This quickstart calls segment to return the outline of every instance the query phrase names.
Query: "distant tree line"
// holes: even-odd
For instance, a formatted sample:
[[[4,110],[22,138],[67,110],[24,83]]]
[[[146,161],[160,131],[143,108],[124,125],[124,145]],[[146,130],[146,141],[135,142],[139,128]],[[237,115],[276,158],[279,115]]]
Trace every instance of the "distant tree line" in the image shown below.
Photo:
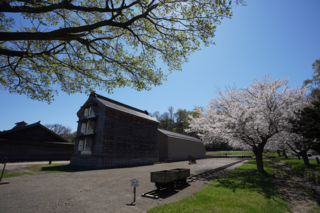
[[[191,119],[187,117],[190,115],[193,116],[197,116],[197,112],[189,111],[185,109],[180,109],[180,108],[176,111],[174,111],[174,109],[171,105],[169,108],[168,106],[168,111],[161,114],[160,113],[159,111],[156,111],[150,115],[160,122],[159,127],[161,129],[167,130],[187,135],[193,136],[198,138],[197,134],[195,133],[187,133],[183,130],[189,128],[188,125],[189,125],[188,120]]]
[[[75,143],[75,139],[77,132],[77,131],[72,132],[72,128],[71,127],[67,127],[60,124],[45,124],[44,126],[51,130],[52,131],[65,139],[71,143]]]
[[[210,142],[205,144],[205,147],[206,151],[226,151],[233,150],[234,148],[230,146],[229,146],[227,142],[222,142],[218,140],[214,140]]]

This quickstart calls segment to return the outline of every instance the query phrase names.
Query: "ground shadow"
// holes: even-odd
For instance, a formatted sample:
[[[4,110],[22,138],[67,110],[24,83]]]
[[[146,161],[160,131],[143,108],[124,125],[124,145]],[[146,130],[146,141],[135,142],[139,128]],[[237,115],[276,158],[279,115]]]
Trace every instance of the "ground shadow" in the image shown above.
[[[165,199],[174,195],[178,193],[186,188],[190,187],[191,185],[188,183],[184,184],[178,184],[172,189],[166,188],[162,188],[159,190],[152,190],[152,191],[145,193],[152,196],[158,196],[158,198]]]
[[[50,172],[48,171],[54,172],[52,171],[67,172],[75,172],[88,171],[93,170],[93,169],[86,167],[82,167],[66,165],[62,165],[58,166],[51,166],[47,167],[49,166],[43,167],[42,166],[41,171],[46,171]]]
[[[125,204],[128,206],[135,206],[135,202],[133,202],[129,204]]]
[[[256,161],[249,161],[243,169],[240,167],[224,176],[223,172],[227,173],[229,171],[220,171],[220,178],[216,179],[215,184],[211,187],[223,187],[232,189],[234,192],[239,189],[250,189],[251,191],[255,191],[259,193],[259,194],[263,194],[266,198],[270,198],[278,193],[276,187],[270,187],[275,184],[274,180],[274,176],[266,172],[262,173],[259,172],[255,169],[249,169],[248,166],[253,165],[256,167]],[[213,173],[212,176],[208,176],[208,178],[203,178],[204,180],[208,180],[215,179],[216,174]]]
[[[190,187],[191,185],[187,183],[188,184],[182,184],[178,185],[173,189],[163,189],[157,192],[159,192],[159,198],[164,199],[165,199],[174,195],[178,193],[186,188]]]

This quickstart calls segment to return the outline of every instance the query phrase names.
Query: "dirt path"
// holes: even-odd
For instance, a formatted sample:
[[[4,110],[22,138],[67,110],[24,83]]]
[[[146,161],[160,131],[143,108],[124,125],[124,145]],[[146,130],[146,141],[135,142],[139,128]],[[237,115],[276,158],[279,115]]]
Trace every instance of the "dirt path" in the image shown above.
[[[273,168],[274,168],[275,176],[277,182],[277,186],[281,194],[282,198],[290,207],[293,213],[319,212],[319,205],[314,197],[311,196],[304,187],[303,187],[297,182],[284,172],[278,172],[280,171],[275,169],[276,166],[279,170],[280,169],[279,165],[277,165],[270,163],[269,166]]]
[[[11,183],[4,185],[0,185],[0,205],[1,213],[12,212],[18,213],[21,212],[110,212],[124,212],[137,213],[145,212],[149,209],[155,206],[173,202],[185,197],[189,196],[200,190],[210,182],[210,180],[205,180],[193,182],[188,186],[173,192],[169,195],[163,196],[159,199],[155,200],[141,197],[141,193],[147,192],[155,189],[154,183],[150,183],[150,172],[167,169],[180,168],[190,168],[192,174],[196,174],[203,170],[216,168],[236,161],[236,159],[207,159],[203,160],[198,160],[198,164],[188,164],[186,161],[167,164],[158,164],[150,166],[145,166],[128,168],[110,169],[79,172],[58,173],[35,175],[27,175],[5,179]],[[130,185],[130,179],[136,179],[140,181],[140,185],[137,189],[137,194],[136,205],[129,205],[133,200],[133,189]],[[240,163],[228,168],[229,171],[242,164]],[[222,173],[216,175],[222,175]]]

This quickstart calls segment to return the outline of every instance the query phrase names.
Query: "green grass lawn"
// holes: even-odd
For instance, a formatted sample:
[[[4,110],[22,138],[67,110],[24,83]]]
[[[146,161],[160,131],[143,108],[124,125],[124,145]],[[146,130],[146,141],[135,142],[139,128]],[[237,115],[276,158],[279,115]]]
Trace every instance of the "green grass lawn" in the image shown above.
[[[211,154],[206,154],[209,155],[225,155],[227,152],[227,155],[253,155],[255,154],[251,151],[218,151],[216,152],[215,152]]]
[[[305,165],[303,160],[301,157],[299,161],[299,159],[295,157],[288,157],[288,159],[286,159],[282,156],[280,157],[281,161],[291,164],[292,166],[298,170],[305,169],[305,168],[309,168],[314,170],[320,172],[320,164],[317,164],[317,163],[316,159],[309,159],[309,161],[310,165],[308,166]]]
[[[265,155],[263,156],[271,156],[278,157],[278,153],[276,152],[268,152],[263,154]]]
[[[253,155],[255,154],[251,151],[220,151],[212,152],[208,151],[206,155],[226,155],[227,152],[227,155]],[[263,155],[275,156],[278,156],[277,152],[268,152]]]
[[[308,166],[305,165],[303,160],[301,157],[300,159],[293,157],[288,157],[288,159],[286,159],[282,156],[283,157],[280,157],[281,162],[285,163],[286,164],[292,169],[294,173],[298,174],[298,175],[306,177],[306,178],[315,182],[318,184],[320,184],[320,166],[318,163],[317,165],[316,159],[309,159],[309,161],[310,165]]]
[[[178,212],[223,212],[227,213],[236,212],[256,213],[281,212],[287,212],[291,210],[281,199],[279,193],[275,187],[271,169],[269,168],[267,163],[265,163],[265,169],[268,173],[264,174],[256,172],[256,164],[255,160],[250,160],[250,161],[235,169],[226,175],[218,179],[213,181],[207,186],[200,191],[195,193],[191,196],[182,199],[176,202],[159,206],[149,210],[148,213],[169,212],[175,213]]]
[[[7,178],[25,175],[32,175],[49,173],[64,172],[74,172],[92,170],[89,168],[81,167],[77,167],[61,164],[40,164],[38,165],[33,165],[27,166],[22,169],[12,170],[14,171],[9,171],[5,169],[3,176],[3,178]],[[0,169],[0,176],[2,172],[2,169]]]

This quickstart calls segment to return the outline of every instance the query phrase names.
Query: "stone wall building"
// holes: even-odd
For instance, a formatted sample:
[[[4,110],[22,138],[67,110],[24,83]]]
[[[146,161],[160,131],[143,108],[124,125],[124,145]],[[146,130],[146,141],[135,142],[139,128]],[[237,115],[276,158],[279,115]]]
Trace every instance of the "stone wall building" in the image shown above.
[[[202,141],[194,137],[162,129],[158,129],[158,144],[159,156],[159,160],[163,162],[165,159],[170,160],[176,161],[183,160],[188,160],[188,155],[194,156],[197,159],[201,159],[206,158],[206,154],[205,147]]]
[[[24,121],[16,123],[15,127],[10,130],[0,132],[0,160],[7,156],[9,162],[36,161],[59,160],[70,160],[74,149],[74,144],[69,143],[69,142],[44,126],[40,124],[40,121],[36,123],[28,125]]]
[[[151,164],[158,162],[157,131],[159,122],[150,116],[147,111],[143,111],[107,98],[103,96],[93,93],[77,113],[79,119],[78,124],[77,135],[75,144],[74,153],[71,160],[70,165],[91,167],[94,168],[108,168],[132,166]]]

